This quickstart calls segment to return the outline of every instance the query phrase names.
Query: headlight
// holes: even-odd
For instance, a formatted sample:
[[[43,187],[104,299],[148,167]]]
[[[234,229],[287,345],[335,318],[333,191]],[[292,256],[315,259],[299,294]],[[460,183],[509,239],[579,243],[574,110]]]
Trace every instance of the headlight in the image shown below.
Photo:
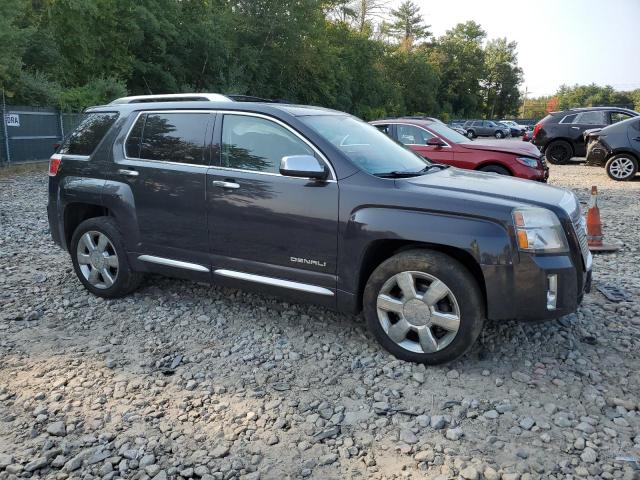
[[[520,250],[539,253],[556,253],[569,251],[565,235],[561,225],[556,215],[551,211],[543,208],[533,207],[526,207],[513,210],[513,218],[516,230],[517,240]]]
[[[538,166],[538,160],[534,158],[526,157],[516,157],[516,160],[520,163],[528,167],[533,168],[537,168]]]

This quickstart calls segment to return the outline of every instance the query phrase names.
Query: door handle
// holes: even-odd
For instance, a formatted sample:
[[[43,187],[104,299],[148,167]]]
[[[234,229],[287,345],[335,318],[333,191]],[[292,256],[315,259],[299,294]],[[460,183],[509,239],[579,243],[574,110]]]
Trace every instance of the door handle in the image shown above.
[[[577,127],[573,126],[575,127],[570,127],[573,129],[578,130],[581,128]]]
[[[228,181],[217,181],[217,180],[212,182],[213,185],[218,187],[230,189],[239,189],[240,187],[241,186],[237,183]]]
[[[131,177],[137,177],[139,174],[139,172],[135,170],[123,169],[119,169],[118,172],[119,174]]]
[[[639,141],[640,141],[640,136],[635,138],[634,139],[634,140]]]

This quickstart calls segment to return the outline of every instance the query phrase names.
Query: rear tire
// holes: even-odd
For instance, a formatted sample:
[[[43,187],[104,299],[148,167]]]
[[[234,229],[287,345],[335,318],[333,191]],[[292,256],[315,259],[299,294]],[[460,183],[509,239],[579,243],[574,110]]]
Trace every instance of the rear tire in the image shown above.
[[[381,345],[399,359],[434,365],[452,361],[463,355],[476,341],[482,330],[485,320],[485,306],[480,289],[470,272],[458,261],[442,253],[428,250],[410,250],[391,257],[378,266],[368,280],[363,297],[364,315],[370,330]]]
[[[552,164],[557,165],[563,165],[568,163],[573,155],[573,151],[571,146],[567,141],[558,140],[550,143],[545,149],[545,154],[547,161]]]
[[[478,170],[480,171],[490,173],[495,173],[497,174],[510,176],[511,174],[507,169],[501,166],[497,165],[488,165],[483,167],[482,167]]]
[[[627,181],[635,177],[635,176],[638,171],[638,163],[637,159],[628,154],[619,154],[611,157],[606,163],[605,167],[607,175],[613,180],[620,181]]]
[[[134,272],[129,264],[121,234],[114,219],[109,217],[94,217],[84,221],[78,226],[73,234],[70,245],[70,252],[75,272],[84,287],[96,296],[107,298],[115,298],[124,296],[135,290],[139,285],[143,277],[142,273]]]

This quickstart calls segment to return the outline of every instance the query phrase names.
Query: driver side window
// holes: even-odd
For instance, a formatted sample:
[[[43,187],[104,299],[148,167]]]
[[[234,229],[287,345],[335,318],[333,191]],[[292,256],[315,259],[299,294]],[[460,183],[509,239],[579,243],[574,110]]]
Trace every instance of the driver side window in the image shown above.
[[[282,157],[294,155],[309,155],[314,156],[313,150],[295,135],[288,130],[274,122],[263,118],[241,115],[232,115],[228,114],[224,116],[222,131],[221,166],[231,168],[278,174]]]

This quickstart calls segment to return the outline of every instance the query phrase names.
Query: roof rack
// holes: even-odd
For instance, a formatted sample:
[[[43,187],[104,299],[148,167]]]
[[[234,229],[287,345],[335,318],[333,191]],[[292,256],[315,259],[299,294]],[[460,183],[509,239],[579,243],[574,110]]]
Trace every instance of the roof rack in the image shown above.
[[[201,101],[224,102],[231,102],[235,100],[230,97],[221,94],[211,93],[184,93],[182,94],[170,94],[148,95],[121,97],[111,102],[110,104],[128,104],[139,103],[160,102],[183,101]]]

